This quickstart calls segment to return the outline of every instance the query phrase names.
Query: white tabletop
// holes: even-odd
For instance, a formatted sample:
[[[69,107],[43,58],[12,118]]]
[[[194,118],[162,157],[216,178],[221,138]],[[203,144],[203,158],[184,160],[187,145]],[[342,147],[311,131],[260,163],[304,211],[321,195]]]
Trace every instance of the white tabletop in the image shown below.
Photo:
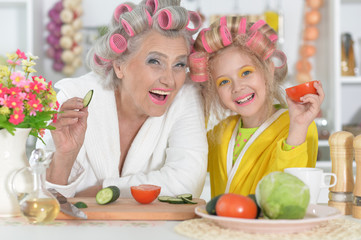
[[[15,218],[0,218],[0,240],[70,240],[75,239],[84,240],[89,240],[93,239],[100,240],[112,240],[116,239],[129,240],[143,240],[147,239],[166,240],[181,240],[190,239],[175,232],[174,227],[181,221],[106,221],[74,220],[58,220],[51,224],[45,225],[35,225],[29,224],[20,216]],[[201,197],[208,202],[210,198],[209,183],[209,179],[207,179],[205,187]],[[321,190],[319,201],[320,204],[327,204],[328,198],[328,189]],[[322,167],[327,173],[331,170],[329,164],[317,164],[316,167]],[[361,220],[353,218],[350,216],[342,216],[344,218],[356,221],[361,224]]]

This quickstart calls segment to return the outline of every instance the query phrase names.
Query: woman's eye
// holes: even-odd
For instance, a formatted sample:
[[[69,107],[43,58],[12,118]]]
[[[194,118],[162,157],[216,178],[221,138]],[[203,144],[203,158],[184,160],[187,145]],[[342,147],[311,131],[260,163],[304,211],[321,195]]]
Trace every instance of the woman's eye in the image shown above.
[[[181,68],[185,68],[187,65],[184,63],[178,63],[174,66]]]
[[[159,66],[160,62],[160,61],[156,59],[152,58],[153,59],[149,59],[148,62],[150,64],[158,64]]]

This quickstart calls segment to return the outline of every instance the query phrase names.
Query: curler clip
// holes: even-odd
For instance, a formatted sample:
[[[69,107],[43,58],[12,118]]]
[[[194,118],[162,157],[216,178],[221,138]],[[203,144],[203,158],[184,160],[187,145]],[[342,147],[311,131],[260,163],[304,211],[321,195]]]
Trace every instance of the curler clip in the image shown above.
[[[207,61],[208,63],[207,54],[204,52],[194,52],[189,56],[190,70],[190,78],[195,82],[204,82],[208,80],[208,76]]]
[[[151,27],[153,22],[152,18],[150,14],[146,8],[145,10],[145,14],[146,12],[149,27]]]
[[[105,61],[107,63],[111,61],[107,59],[101,57],[96,54],[94,54],[93,59],[97,66],[98,64],[99,66],[104,64]]]
[[[117,34],[114,34],[110,37],[109,42],[110,47],[115,53],[119,54],[123,52],[127,49],[127,41],[121,34],[115,33]]]
[[[250,27],[249,31],[252,32],[256,31],[260,28],[266,24],[266,23],[265,21],[261,19],[262,20],[259,20]]]
[[[130,5],[126,4],[119,4],[121,5],[117,6],[114,12],[114,16],[113,14],[115,20],[119,23],[119,19],[120,15],[126,12],[128,12],[132,11],[132,7]]]
[[[200,16],[197,12],[193,11],[188,11],[188,23],[186,29],[191,32],[194,32],[198,31],[202,24],[202,21]],[[193,29],[188,27],[189,26],[189,22],[192,22],[194,27]]]
[[[158,0],[147,0],[146,2],[146,6],[150,7],[150,8],[152,12],[152,14],[153,16],[158,9]]]
[[[287,58],[285,54],[281,51],[276,49],[276,51],[275,49],[270,57],[273,62],[276,69],[279,69],[284,67],[287,61]]]
[[[205,37],[205,32],[210,30],[209,28],[206,28],[202,29],[200,33],[202,44],[204,48],[208,53],[212,53],[213,51],[208,44],[208,43]]]
[[[238,33],[239,35],[244,34],[246,33],[247,23],[247,19],[245,18],[241,18],[239,26]]]
[[[135,35],[135,33],[131,25],[124,19],[123,20],[122,18],[121,23],[125,31],[128,35],[129,36],[131,37]]]
[[[221,35],[222,41],[222,42],[224,46],[225,47],[231,44],[232,42],[232,37],[230,32],[227,26],[225,25],[221,25],[219,30]]]
[[[162,9],[158,16],[158,22],[160,27],[165,30],[169,30],[171,28],[172,24],[172,14],[168,9],[164,9],[163,11]]]

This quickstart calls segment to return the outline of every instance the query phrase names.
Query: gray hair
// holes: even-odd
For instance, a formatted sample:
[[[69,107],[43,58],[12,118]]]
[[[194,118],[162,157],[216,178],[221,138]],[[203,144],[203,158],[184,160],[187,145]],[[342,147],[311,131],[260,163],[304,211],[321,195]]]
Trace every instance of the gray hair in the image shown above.
[[[190,29],[187,27],[189,20],[189,11],[180,6],[180,0],[144,0],[137,5],[131,2],[127,2],[120,5],[115,10],[108,28],[108,32],[101,37],[97,41],[87,54],[87,63],[91,70],[101,76],[104,80],[104,87],[111,89],[115,89],[121,83],[117,77],[113,68],[113,63],[122,64],[128,62],[140,47],[144,40],[146,35],[151,31],[156,31],[169,38],[184,37],[186,41],[189,52],[192,45],[192,35],[199,29]],[[167,17],[170,13],[172,22]],[[118,48],[114,48],[114,44],[111,46],[112,41]],[[124,44],[124,49],[119,48]],[[116,35],[116,40],[113,39]]]

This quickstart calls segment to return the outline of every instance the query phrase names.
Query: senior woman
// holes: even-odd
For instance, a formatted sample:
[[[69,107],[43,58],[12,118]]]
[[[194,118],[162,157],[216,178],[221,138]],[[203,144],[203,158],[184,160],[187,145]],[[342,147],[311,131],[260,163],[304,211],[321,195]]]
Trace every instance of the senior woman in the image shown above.
[[[196,197],[200,196],[203,188],[206,172],[208,151],[201,98],[198,87],[187,78],[187,58],[190,52],[192,39],[191,35],[198,31],[200,23],[199,15],[180,6],[180,0],[148,0],[136,5],[130,2],[122,4],[116,8],[107,34],[97,41],[87,56],[92,72],[78,78],[66,79],[58,82],[55,87],[59,89],[58,100],[61,104],[57,121],[53,124],[57,129],[47,133],[44,138],[47,148],[56,152],[46,174],[48,187],[55,188],[66,196],[94,196],[101,188],[111,185],[117,185],[120,189],[121,197],[130,197],[130,186],[145,184],[161,185],[161,195],[174,195],[184,193],[191,193]],[[83,107],[82,98],[90,89],[95,91],[89,107]]]

